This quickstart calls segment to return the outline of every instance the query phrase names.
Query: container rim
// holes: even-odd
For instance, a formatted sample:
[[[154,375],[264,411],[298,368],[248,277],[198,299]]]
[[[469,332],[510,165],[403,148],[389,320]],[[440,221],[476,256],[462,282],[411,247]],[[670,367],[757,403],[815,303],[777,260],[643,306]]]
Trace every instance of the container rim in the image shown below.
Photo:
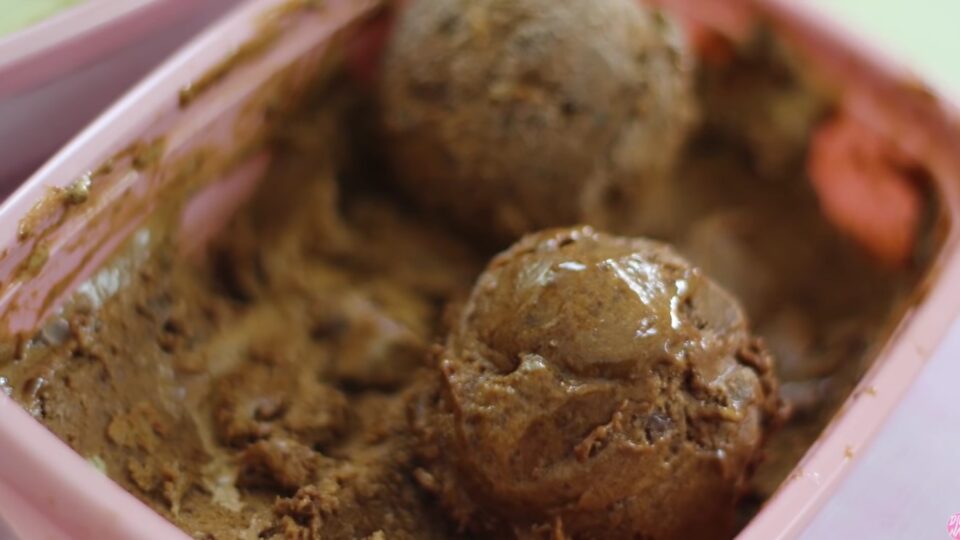
[[[189,0],[85,0],[78,4],[70,6],[52,16],[0,37],[0,98],[20,93],[49,81],[80,66],[94,61],[110,51],[121,48],[148,33],[163,27],[172,20],[189,14],[192,6],[203,5]]]

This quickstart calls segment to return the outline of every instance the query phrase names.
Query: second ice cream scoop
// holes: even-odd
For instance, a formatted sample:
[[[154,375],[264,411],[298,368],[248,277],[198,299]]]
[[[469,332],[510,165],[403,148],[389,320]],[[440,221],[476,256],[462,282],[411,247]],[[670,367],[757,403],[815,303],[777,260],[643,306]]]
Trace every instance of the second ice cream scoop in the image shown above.
[[[669,174],[693,121],[692,60],[672,24],[659,13],[640,6],[636,0],[413,0],[400,16],[387,48],[381,87],[383,123],[397,178],[412,196],[430,209],[439,210],[470,230],[512,241],[523,233],[546,227],[586,222],[608,228],[623,211],[647,234],[655,233],[667,210]]]

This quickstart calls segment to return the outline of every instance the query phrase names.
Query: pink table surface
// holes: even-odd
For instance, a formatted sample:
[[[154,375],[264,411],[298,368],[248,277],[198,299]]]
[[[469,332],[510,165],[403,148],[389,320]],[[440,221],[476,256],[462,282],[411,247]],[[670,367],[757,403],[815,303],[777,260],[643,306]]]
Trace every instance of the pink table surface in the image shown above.
[[[946,528],[949,517],[960,510],[960,394],[957,390],[960,379],[960,321],[955,321],[947,337],[933,355],[899,406],[881,429],[873,444],[854,456],[854,465],[847,478],[800,536],[803,540],[841,539],[949,539]]]

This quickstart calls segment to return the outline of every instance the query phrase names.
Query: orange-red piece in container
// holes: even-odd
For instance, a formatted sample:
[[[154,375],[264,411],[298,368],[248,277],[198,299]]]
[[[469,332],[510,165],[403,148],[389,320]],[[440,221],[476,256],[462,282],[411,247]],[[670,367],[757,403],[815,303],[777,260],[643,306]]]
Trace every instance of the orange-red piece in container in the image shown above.
[[[923,203],[922,194],[913,173],[917,165],[891,141],[887,140],[853,117],[840,113],[820,126],[813,137],[808,158],[808,171],[825,216],[842,231],[849,235],[882,262],[894,266],[906,263],[913,252],[920,223]]]

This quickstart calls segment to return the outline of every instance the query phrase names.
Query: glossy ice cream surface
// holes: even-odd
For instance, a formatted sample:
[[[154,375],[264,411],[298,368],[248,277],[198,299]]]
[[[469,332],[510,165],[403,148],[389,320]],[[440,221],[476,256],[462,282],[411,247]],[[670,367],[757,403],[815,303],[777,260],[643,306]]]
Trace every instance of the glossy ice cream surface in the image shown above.
[[[734,507],[752,463],[758,458],[765,428],[777,417],[777,398],[770,357],[749,331],[744,314],[737,301],[663,243],[600,234],[587,227],[550,230],[528,236],[493,259],[479,279],[447,340],[439,363],[443,390],[420,423],[426,441],[427,479],[456,520],[481,532],[529,535],[544,527],[580,538],[721,538],[730,532]]]

